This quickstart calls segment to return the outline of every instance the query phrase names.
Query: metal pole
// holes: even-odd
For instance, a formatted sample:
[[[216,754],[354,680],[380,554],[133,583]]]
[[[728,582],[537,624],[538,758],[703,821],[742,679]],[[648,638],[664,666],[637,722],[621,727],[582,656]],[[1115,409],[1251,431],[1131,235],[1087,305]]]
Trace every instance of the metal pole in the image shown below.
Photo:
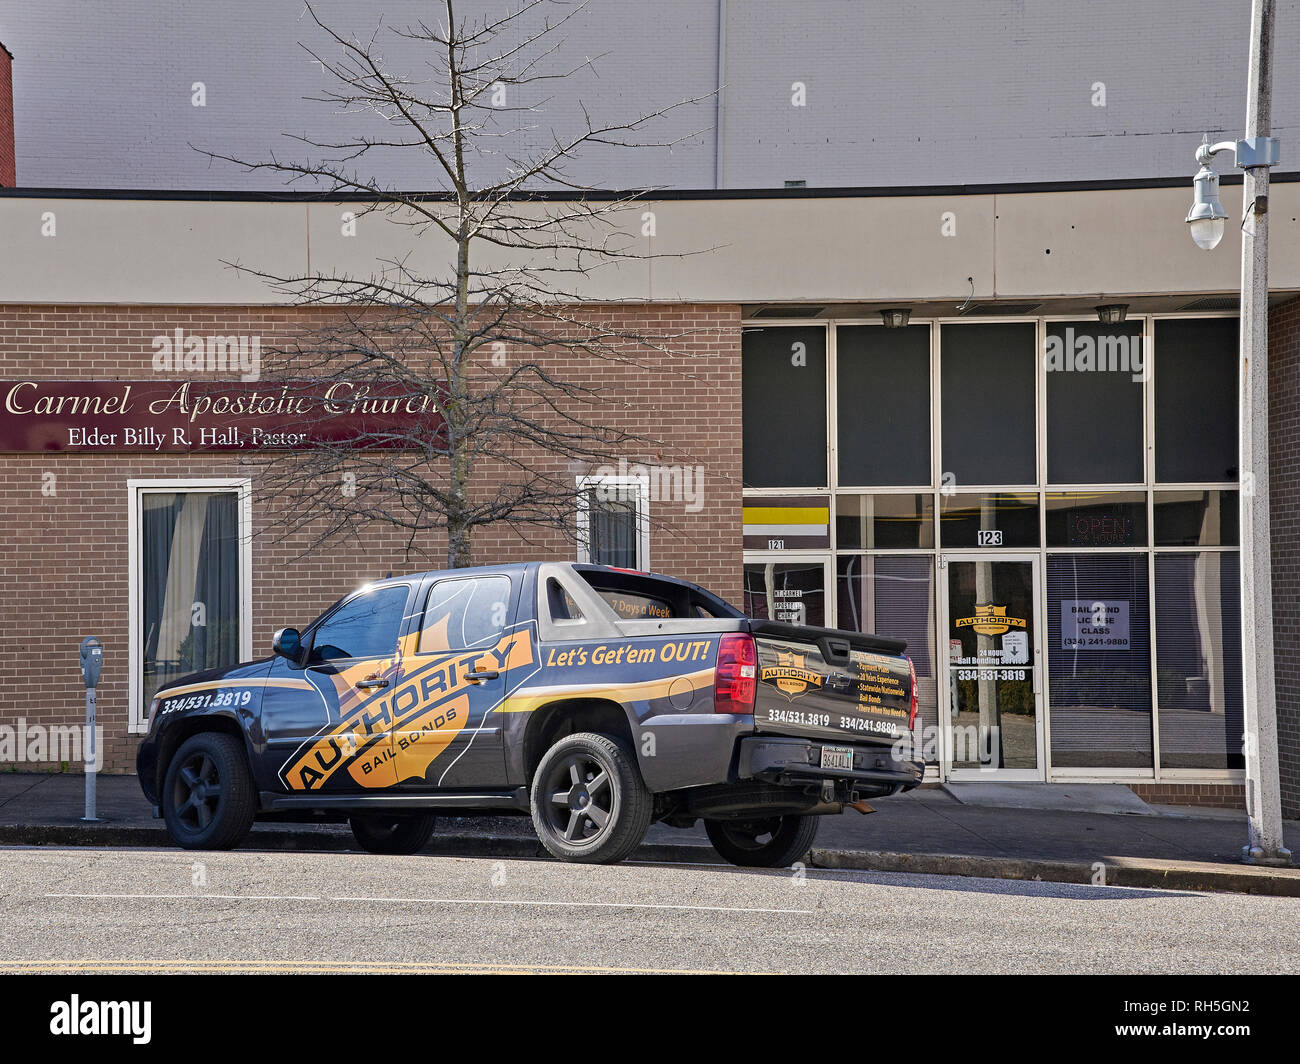
[[[97,695],[95,687],[86,687],[86,731],[83,745],[85,758],[85,814],[82,819],[86,821],[97,821],[96,806],[96,789],[98,765],[97,736]]]
[[[1269,172],[1267,164],[1244,169],[1240,339],[1240,516],[1242,552],[1242,638],[1244,693],[1244,744],[1249,843],[1243,849],[1243,862],[1259,864],[1290,864],[1290,854],[1284,845],[1281,815],[1273,644],[1268,441],[1268,314],[1267,237]],[[1253,0],[1245,139],[1267,137],[1270,133],[1274,0]]]

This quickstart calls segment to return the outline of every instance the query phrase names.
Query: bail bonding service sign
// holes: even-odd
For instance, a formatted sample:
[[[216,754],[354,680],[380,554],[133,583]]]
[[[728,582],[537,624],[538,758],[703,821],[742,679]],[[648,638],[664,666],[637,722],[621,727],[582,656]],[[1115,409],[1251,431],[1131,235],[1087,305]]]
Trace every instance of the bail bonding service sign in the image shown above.
[[[66,381],[30,380],[0,382],[0,452],[151,453],[210,451],[290,450],[332,444],[405,450],[439,433],[442,423],[435,398],[396,384],[286,381],[231,382],[223,381]]]

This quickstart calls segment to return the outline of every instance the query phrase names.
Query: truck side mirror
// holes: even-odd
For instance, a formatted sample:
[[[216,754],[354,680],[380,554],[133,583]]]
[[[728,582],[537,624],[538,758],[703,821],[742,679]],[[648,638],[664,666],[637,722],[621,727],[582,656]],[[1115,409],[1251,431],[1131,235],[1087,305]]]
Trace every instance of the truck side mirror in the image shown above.
[[[286,658],[296,664],[300,660],[302,649],[300,633],[296,628],[282,628],[274,634],[272,645],[272,649],[275,654]]]

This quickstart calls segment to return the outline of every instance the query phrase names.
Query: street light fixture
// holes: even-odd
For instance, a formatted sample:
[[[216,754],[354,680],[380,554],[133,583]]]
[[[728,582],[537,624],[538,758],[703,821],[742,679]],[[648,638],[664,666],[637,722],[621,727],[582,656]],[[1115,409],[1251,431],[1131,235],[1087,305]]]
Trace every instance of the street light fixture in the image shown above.
[[[1221,242],[1228,216],[1219,199],[1219,175],[1209,164],[1214,156],[1223,151],[1234,151],[1236,165],[1243,169],[1273,166],[1279,161],[1279,141],[1271,137],[1254,137],[1236,141],[1224,141],[1211,145],[1207,134],[1195,155],[1200,167],[1193,180],[1195,199],[1186,219],[1193,240],[1201,249],[1212,250]],[[1248,209],[1260,210],[1257,202],[1251,204]]]
[[[1194,203],[1186,219],[1193,240],[1200,249],[1211,250],[1218,245],[1223,236],[1227,214],[1219,199],[1219,176],[1207,163],[1203,163],[1194,180]],[[1197,153],[1198,161],[1208,144],[1208,138]]]

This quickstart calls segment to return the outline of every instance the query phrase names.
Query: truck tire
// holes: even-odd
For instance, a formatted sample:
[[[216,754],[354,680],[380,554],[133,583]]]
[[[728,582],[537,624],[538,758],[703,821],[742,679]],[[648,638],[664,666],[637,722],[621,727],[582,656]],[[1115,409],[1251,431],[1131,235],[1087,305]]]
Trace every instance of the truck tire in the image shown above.
[[[417,852],[427,844],[436,827],[436,816],[431,814],[400,815],[355,815],[349,818],[349,825],[358,844],[366,851],[374,854],[407,855]]]
[[[576,733],[557,741],[545,754],[535,771],[530,790],[530,805],[533,823],[541,843],[552,855],[566,862],[615,864],[628,856],[640,845],[652,819],[653,797],[644,784],[634,755],[623,743],[604,734]]]
[[[221,732],[201,732],[184,741],[168,764],[161,793],[161,805],[168,833],[184,849],[230,850],[244,840],[251,828],[257,809],[257,799],[243,744],[238,738]]]
[[[704,820],[704,825],[709,839],[717,852],[729,862],[743,867],[789,867],[808,853],[817,833],[820,817],[808,815],[787,815],[755,819]]]

